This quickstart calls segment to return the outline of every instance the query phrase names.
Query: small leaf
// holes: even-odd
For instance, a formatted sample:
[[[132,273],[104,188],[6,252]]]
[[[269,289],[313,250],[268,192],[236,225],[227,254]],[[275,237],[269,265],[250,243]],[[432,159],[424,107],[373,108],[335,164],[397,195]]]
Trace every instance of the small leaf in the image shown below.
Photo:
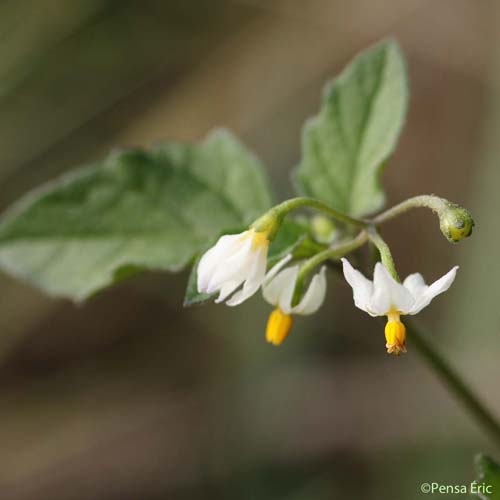
[[[158,145],[150,150],[134,150],[112,154],[102,162],[62,178],[26,196],[0,220],[0,267],[14,275],[20,277],[54,295],[82,300],[99,290],[143,269],[180,271],[215,237],[223,231],[247,225],[270,207],[270,196],[265,177],[257,160],[228,132],[218,130],[198,146],[179,144]]]
[[[384,41],[363,52],[355,58],[343,72],[326,87],[322,101],[320,113],[306,123],[302,137],[302,160],[296,172],[296,178],[299,190],[306,195],[317,198],[343,212],[356,217],[363,216],[382,208],[385,197],[378,181],[386,161],[393,151],[405,118],[408,95],[405,62],[397,44],[392,41]]]
[[[288,254],[293,252],[308,237],[309,231],[307,225],[299,223],[289,219],[284,221],[275,239],[269,247],[268,260],[269,265],[273,265]],[[189,277],[184,302],[185,307],[202,304],[216,297],[218,293],[210,294],[200,293],[197,288],[197,270],[199,257],[194,264]]]
[[[475,489],[472,492],[472,498],[483,500],[500,500],[500,466],[490,458],[484,454],[480,454],[475,457],[475,463],[477,478],[474,485],[470,487]]]

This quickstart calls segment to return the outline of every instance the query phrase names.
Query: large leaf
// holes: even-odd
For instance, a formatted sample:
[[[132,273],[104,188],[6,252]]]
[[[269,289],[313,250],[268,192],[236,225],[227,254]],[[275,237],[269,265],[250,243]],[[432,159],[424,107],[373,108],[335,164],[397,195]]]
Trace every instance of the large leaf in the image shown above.
[[[471,486],[472,492],[472,498],[475,498],[483,500],[500,500],[500,466],[490,458],[482,454],[476,456],[475,462],[477,477],[474,486]]]
[[[297,171],[297,182],[299,190],[309,196],[318,198],[345,213],[359,217],[380,209],[384,202],[384,195],[379,183],[379,178],[385,162],[394,149],[404,121],[407,104],[407,84],[405,63],[397,43],[390,41],[385,41],[359,54],[342,73],[327,86],[324,93],[320,113],[306,123],[302,138],[302,159]]]
[[[178,144],[159,145],[150,150],[134,150],[112,154],[102,162],[58,180],[24,197],[0,222],[0,267],[40,287],[53,295],[82,300],[99,290],[141,269],[178,271],[188,264],[199,251],[221,231],[246,225],[270,207],[270,196],[266,181],[258,161],[241,146],[227,131],[217,131],[198,146]]]

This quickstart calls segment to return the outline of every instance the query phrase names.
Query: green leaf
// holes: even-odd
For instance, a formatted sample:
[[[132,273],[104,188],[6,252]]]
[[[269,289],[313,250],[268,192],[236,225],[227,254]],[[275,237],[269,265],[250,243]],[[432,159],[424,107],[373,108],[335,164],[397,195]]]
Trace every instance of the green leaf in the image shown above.
[[[190,263],[194,256],[222,231],[247,225],[270,207],[269,189],[259,162],[227,131],[216,131],[199,145],[171,144],[158,145],[150,150],[136,150],[114,153],[100,163],[66,176],[26,196],[0,220],[0,267],[14,275],[20,277],[54,295],[82,301],[99,290],[143,269],[178,271]]]
[[[268,262],[270,267],[290,253],[293,253],[295,249],[309,237],[309,233],[310,231],[308,225],[296,221],[292,219],[287,219],[282,224],[276,237],[269,247],[268,258]]]
[[[500,500],[500,466],[487,456],[482,454],[478,454],[475,459],[475,464],[477,477],[475,483],[476,483],[475,487],[476,491],[472,493],[472,498],[475,498],[483,500]]]
[[[276,237],[269,247],[268,258],[268,264],[271,266],[287,255],[292,252],[303,242],[307,239],[309,232],[308,226],[289,219],[284,221]],[[184,306],[191,306],[204,303],[216,297],[218,293],[210,294],[206,294],[198,292],[197,285],[197,270],[199,259],[198,257],[193,266],[188,280],[188,284],[184,300]]]
[[[392,41],[384,41],[359,54],[341,74],[325,88],[320,113],[305,124],[302,137],[302,160],[296,172],[297,188],[305,195],[317,198],[345,213],[357,217],[363,216],[382,208],[385,197],[378,181],[386,161],[393,151],[405,118],[408,94],[405,62],[397,44]]]

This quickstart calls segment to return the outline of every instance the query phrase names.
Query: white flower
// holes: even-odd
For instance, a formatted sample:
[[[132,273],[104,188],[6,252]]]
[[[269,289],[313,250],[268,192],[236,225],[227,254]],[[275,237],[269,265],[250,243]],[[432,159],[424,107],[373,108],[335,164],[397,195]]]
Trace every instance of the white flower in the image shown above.
[[[197,287],[199,292],[211,294],[219,291],[219,295],[215,302],[220,303],[233,294],[225,304],[232,306],[238,305],[251,296],[259,289],[265,277],[269,241],[267,237],[268,232],[257,232],[253,228],[239,234],[222,236],[213,247],[208,250],[200,259],[197,271]],[[241,289],[236,291],[242,285]]]
[[[276,307],[271,314],[268,321],[266,332],[266,337],[267,341],[275,345],[279,345],[285,340],[289,333],[293,323],[291,314],[309,315],[315,313],[323,303],[326,291],[326,285],[325,268],[323,267],[312,279],[307,290],[297,305],[292,306],[293,297],[299,271],[299,266],[297,265],[280,270],[283,265],[288,261],[290,257],[283,260],[272,268],[268,274],[263,285],[263,296],[267,302]]]
[[[312,279],[306,292],[298,304],[292,307],[292,299],[299,271],[299,266],[297,265],[286,268],[280,272],[271,274],[279,264],[277,264],[270,272],[263,285],[263,295],[266,301],[272,305],[278,307],[286,314],[292,314],[309,315],[315,313],[323,303],[326,291],[326,287],[325,266]]]
[[[409,275],[402,284],[397,282],[382,263],[378,262],[375,266],[373,282],[369,280],[358,271],[353,268],[346,258],[342,258],[343,268],[345,278],[353,290],[354,301],[356,306],[372,316],[387,316],[388,320],[385,330],[387,351],[397,355],[405,351],[406,330],[400,319],[400,315],[413,315],[418,313],[430,303],[433,298],[449,289],[455,278],[458,267],[457,265],[445,275],[429,286],[425,284],[423,277],[418,273]]]

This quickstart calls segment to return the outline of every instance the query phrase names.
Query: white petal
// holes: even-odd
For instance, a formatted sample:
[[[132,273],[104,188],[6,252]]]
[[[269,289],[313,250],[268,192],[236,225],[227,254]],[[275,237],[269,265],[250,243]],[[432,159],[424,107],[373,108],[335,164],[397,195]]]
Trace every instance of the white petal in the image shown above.
[[[267,273],[265,277],[264,283],[269,283],[276,275],[292,258],[292,254],[287,254],[287,255],[276,263]]]
[[[354,304],[360,309],[369,312],[367,309],[371,300],[373,292],[373,283],[369,280],[360,272],[354,269],[346,258],[342,258],[344,276],[346,280],[353,289]]]
[[[283,288],[279,298],[279,306],[282,311],[286,314],[291,314],[292,310],[291,306],[296,285],[299,270],[299,266],[291,266],[293,267],[284,270],[281,274],[286,274],[286,286]]]
[[[298,266],[291,266],[278,273],[272,280],[268,281],[263,287],[263,295],[265,300],[273,306],[279,306],[288,315],[291,306],[290,306],[295,286],[299,268]]]
[[[455,266],[445,275],[436,281],[431,285],[422,291],[421,295],[417,297],[414,305],[409,314],[415,314],[419,312],[428,305],[432,301],[434,297],[448,290],[455,279],[458,266]]]
[[[252,247],[252,242],[250,238],[247,238],[234,244],[233,249],[234,253],[226,257],[223,261],[219,262],[209,282],[207,289],[209,293],[219,290],[226,281],[235,281],[239,279],[241,283],[246,279],[253,263],[253,256],[255,252]]]
[[[415,273],[410,275],[404,280],[403,285],[407,289],[408,289],[414,298],[417,299],[428,287],[425,282],[421,274],[419,273]]]
[[[220,287],[220,291],[219,295],[215,301],[215,303],[219,303],[222,302],[241,285],[242,281],[240,279],[239,281],[235,280],[236,281],[229,281],[223,284],[221,288]]]
[[[296,314],[307,315],[315,313],[320,308],[324,301],[326,293],[326,286],[327,286],[325,273],[327,269],[323,266],[319,272],[312,279],[307,291],[298,305],[290,310],[291,312]]]
[[[238,240],[242,237],[241,233],[236,235],[225,235],[220,238],[215,245],[205,252],[198,263],[197,274],[197,287],[199,292],[207,292],[208,286],[211,278],[215,272],[217,265],[225,260],[230,255],[234,252],[234,247]]]
[[[260,287],[264,281],[267,262],[267,254],[268,246],[258,248],[257,252],[253,254],[253,260],[251,269],[242,289],[234,294],[226,303],[228,306],[235,306],[240,304],[254,294]]]
[[[408,313],[416,302],[410,292],[402,285],[396,282],[387,269],[382,263],[378,262],[375,266],[374,275],[374,293],[369,308],[373,314],[384,315],[393,310],[399,311],[404,314]]]

